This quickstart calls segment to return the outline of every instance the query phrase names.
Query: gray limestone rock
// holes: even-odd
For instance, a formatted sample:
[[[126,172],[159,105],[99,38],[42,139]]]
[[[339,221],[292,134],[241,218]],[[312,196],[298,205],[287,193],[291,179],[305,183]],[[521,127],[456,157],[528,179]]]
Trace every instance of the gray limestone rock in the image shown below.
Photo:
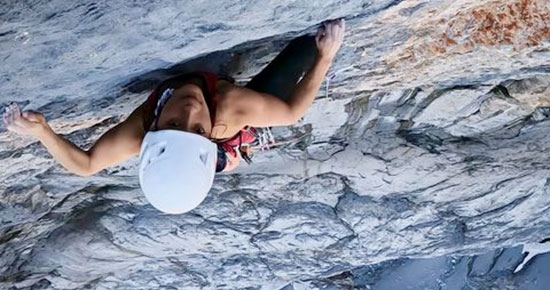
[[[396,273],[416,287],[439,287],[441,281],[414,280],[419,274],[444,275],[447,285],[462,285],[466,271],[503,279],[494,269],[510,269],[518,265],[518,249],[499,250],[498,265],[491,265],[495,255],[464,258],[488,250],[541,241],[549,236],[550,68],[550,2],[543,0],[470,1],[466,0],[278,1],[59,1],[28,1],[0,2],[0,82],[2,107],[12,101],[24,108],[43,111],[54,129],[85,148],[142,102],[157,82],[171,75],[199,67],[232,75],[241,84],[260,71],[293,37],[314,31],[323,20],[345,16],[348,28],[345,43],[331,69],[330,84],[323,87],[311,109],[296,126],[273,129],[277,140],[289,141],[270,151],[258,153],[254,164],[217,178],[208,198],[193,212],[179,216],[161,215],[148,205],[139,189],[135,158],[89,178],[74,177],[54,162],[37,141],[10,133],[0,124],[0,289],[283,289],[324,288],[312,282],[340,275],[332,280],[380,279],[379,289],[392,289],[386,273]],[[547,263],[547,255],[541,255],[522,271],[537,272]],[[335,282],[332,289],[351,284]],[[417,270],[417,262],[428,270]]]

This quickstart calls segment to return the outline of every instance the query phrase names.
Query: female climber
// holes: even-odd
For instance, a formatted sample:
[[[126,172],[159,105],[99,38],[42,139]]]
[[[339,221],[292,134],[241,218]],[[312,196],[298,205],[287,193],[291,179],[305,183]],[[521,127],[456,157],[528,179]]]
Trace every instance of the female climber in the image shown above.
[[[118,164],[134,155],[140,154],[139,178],[141,188],[149,202],[156,208],[166,213],[177,214],[191,210],[201,203],[210,189],[216,172],[232,170],[237,164],[240,156],[247,160],[246,144],[255,140],[256,127],[285,126],[297,122],[311,105],[337,52],[342,45],[345,27],[343,19],[324,23],[315,36],[303,36],[294,40],[261,72],[244,87],[237,86],[231,82],[212,73],[198,72],[180,75],[169,79],[158,85],[151,95],[124,120],[103,134],[89,150],[83,150],[54,132],[41,113],[28,111],[21,112],[15,103],[5,108],[3,119],[9,131],[36,137],[56,160],[70,172],[83,176],[91,175],[107,167]]]

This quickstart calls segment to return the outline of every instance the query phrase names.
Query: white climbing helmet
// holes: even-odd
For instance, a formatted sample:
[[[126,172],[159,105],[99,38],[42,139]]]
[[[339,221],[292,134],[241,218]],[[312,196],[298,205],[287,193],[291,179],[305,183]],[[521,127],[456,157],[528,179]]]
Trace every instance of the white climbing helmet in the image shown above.
[[[196,134],[175,130],[160,130],[146,133],[141,146],[139,176],[141,189],[149,202],[160,211],[171,214],[179,214],[187,212],[195,208],[204,200],[212,185],[216,169],[217,153],[217,145],[206,138]]]

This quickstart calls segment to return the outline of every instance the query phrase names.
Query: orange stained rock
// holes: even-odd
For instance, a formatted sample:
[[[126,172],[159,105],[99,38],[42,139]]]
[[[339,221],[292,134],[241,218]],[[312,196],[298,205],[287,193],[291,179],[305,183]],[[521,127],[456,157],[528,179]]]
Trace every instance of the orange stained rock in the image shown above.
[[[425,59],[431,55],[455,53],[466,53],[472,51],[478,46],[495,47],[505,45],[510,45],[516,50],[521,50],[527,47],[539,46],[543,41],[550,39],[550,0],[492,0],[478,2],[473,6],[461,10],[447,16],[442,16],[443,12],[435,13],[431,10],[426,13],[430,15],[415,26],[418,31],[425,31],[429,33],[417,33],[422,37],[413,37],[398,50],[390,55],[391,62],[404,60]]]

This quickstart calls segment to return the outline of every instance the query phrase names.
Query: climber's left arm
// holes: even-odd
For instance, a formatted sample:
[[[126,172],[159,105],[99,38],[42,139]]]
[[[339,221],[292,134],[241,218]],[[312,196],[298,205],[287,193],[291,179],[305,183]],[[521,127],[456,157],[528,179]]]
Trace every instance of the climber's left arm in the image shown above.
[[[280,126],[290,125],[296,123],[305,113],[312,104],[319,89],[337,52],[342,44],[345,27],[344,20],[337,20],[325,24],[323,28],[319,29],[316,39],[316,43],[318,52],[315,62],[312,68],[295,87],[290,98],[286,102],[274,96],[258,92],[242,87],[237,87],[231,92],[239,95],[243,103],[247,104],[246,109],[242,111],[240,118],[243,125],[257,127]]]

